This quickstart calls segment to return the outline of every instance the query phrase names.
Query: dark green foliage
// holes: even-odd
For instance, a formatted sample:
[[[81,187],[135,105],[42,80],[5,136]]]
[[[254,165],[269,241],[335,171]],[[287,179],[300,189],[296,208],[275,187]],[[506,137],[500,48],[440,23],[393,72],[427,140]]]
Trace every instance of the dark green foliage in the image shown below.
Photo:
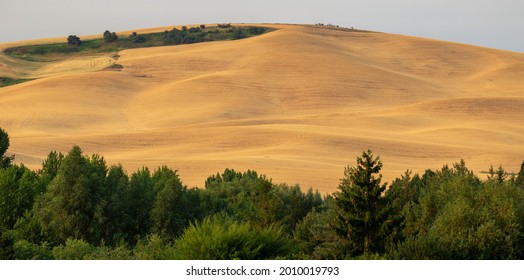
[[[31,171],[22,165],[22,166],[13,165],[6,169],[0,169],[0,229],[9,229],[13,228],[18,219],[22,217],[26,212],[31,210],[36,197],[43,193],[45,186],[39,181],[35,172]]]
[[[108,170],[107,175],[103,183],[104,187],[102,191],[102,197],[99,206],[101,213],[99,233],[102,240],[109,245],[115,245],[121,241],[133,240],[133,238],[128,236],[125,231],[129,217],[128,208],[126,199],[126,193],[129,188],[129,181],[128,176],[121,165],[114,165]]]
[[[133,32],[132,36],[129,38],[131,38],[133,43],[143,43],[147,41],[147,37],[145,35],[137,34],[135,33],[137,32]]]
[[[5,77],[0,77],[0,88],[9,86],[33,80],[34,79],[21,79]]]
[[[156,199],[151,212],[152,228],[152,232],[157,234],[165,239],[172,240],[180,235],[184,228],[188,226],[190,221],[194,220],[196,215],[195,211],[197,211],[199,204],[198,197],[189,197],[187,188],[183,186],[176,172],[164,166],[156,171],[153,176],[155,183],[154,188],[156,195]],[[192,202],[191,198],[196,199]]]
[[[351,256],[357,256],[366,253],[380,253],[384,251],[384,246],[383,242],[387,235],[386,229],[388,221],[387,202],[383,196],[382,196],[386,188],[386,184],[381,184],[381,175],[378,175],[382,167],[382,163],[379,157],[374,157],[370,150],[363,152],[361,157],[357,157],[357,166],[346,167],[343,178],[339,186],[340,192],[335,193],[335,200],[338,207],[335,228],[336,233],[342,238],[348,241],[348,254]]]
[[[387,249],[387,255],[389,259],[400,260],[435,260],[448,259],[449,254],[447,248],[441,243],[437,240],[431,236],[423,235],[425,236],[416,237],[410,236],[404,241],[400,243],[391,243]]]
[[[334,232],[333,223],[336,217],[336,206],[333,197],[326,197],[323,205],[317,209],[315,208],[306,215],[296,226],[293,233],[295,240],[297,240],[300,247],[299,253],[292,258],[301,259],[341,259],[345,258],[345,245],[347,245],[347,240],[342,239]]]
[[[233,27],[229,24],[227,28],[211,27],[206,28],[198,27],[184,28],[181,30],[174,28],[172,30],[156,33],[138,34],[134,32],[128,37],[123,36],[119,37],[113,32],[108,31],[104,32],[103,38],[91,40],[82,41],[77,37],[73,35],[69,36],[68,41],[70,43],[58,44],[34,45],[9,48],[4,51],[7,55],[20,59],[32,61],[50,61],[63,59],[73,55],[86,54],[111,53],[120,51],[124,49],[198,43],[202,42],[228,40],[236,39],[259,35],[272,30],[271,28],[247,26]],[[15,81],[6,80],[7,85],[11,84]]]
[[[196,33],[201,32],[201,31],[200,27],[192,27],[188,29],[189,33]]]
[[[445,166],[440,170],[424,176],[421,182],[415,183],[421,186],[419,192],[414,193],[411,202],[404,204],[403,214],[405,218],[405,223],[402,229],[406,239],[395,244],[391,244],[388,249],[389,258],[406,259],[513,259],[522,257],[522,249],[520,245],[522,241],[524,210],[524,193],[510,181],[501,181],[495,177],[485,182],[481,182],[465,165],[464,160],[450,168]]]
[[[488,180],[482,181],[466,166],[464,161],[436,170],[428,170],[421,176],[408,171],[393,182],[387,192],[379,174],[383,163],[369,151],[364,152],[354,167],[347,167],[338,192],[323,199],[318,192],[303,192],[300,187],[274,183],[265,176],[254,171],[240,172],[228,169],[207,179],[204,188],[186,188],[176,171],[164,166],[152,172],[144,167],[129,176],[120,164],[107,168],[104,158],[97,155],[85,156],[79,147],[74,147],[65,157],[61,153],[51,152],[36,173],[23,166],[10,163],[0,169],[0,259],[292,259],[520,259],[524,258],[524,163],[518,175],[510,178],[502,167],[490,169]],[[4,136],[2,155],[8,150],[8,138]]]
[[[508,175],[502,167],[503,166],[499,166],[497,170],[494,169],[493,166],[490,166],[490,168],[488,172],[488,180],[494,181],[498,183],[498,184],[502,184],[508,177]]]
[[[244,173],[237,172],[227,168],[222,175],[218,174],[210,177],[206,180],[206,190],[221,201],[216,204],[226,205],[222,210],[227,212],[228,214],[236,216],[238,219],[246,221],[255,221],[263,225],[267,225],[273,222],[268,207],[269,192],[273,186],[271,181],[264,176],[260,176],[254,171],[248,171]]]
[[[97,242],[100,233],[98,231],[100,210],[98,206],[101,194],[100,189],[107,170],[103,158],[96,156],[89,158],[84,157],[80,148],[75,146],[62,161],[56,177],[52,180],[46,192],[35,204],[35,216],[44,234],[52,243],[63,243],[67,238],[82,239],[94,242]]]
[[[81,45],[82,43],[81,39],[75,35],[69,35],[67,39],[68,46],[69,45],[71,45],[77,47]]]
[[[11,163],[14,159],[14,156],[6,156],[6,153],[10,145],[9,138],[9,136],[6,131],[4,131],[1,127],[0,129],[0,169],[9,167]]]
[[[51,249],[52,249],[48,243],[44,243],[40,245],[38,244],[31,243],[25,240],[20,240],[15,242],[13,246],[14,252],[14,259],[21,260],[49,260],[53,259],[53,255]]]
[[[111,32],[107,30],[103,33],[103,38],[106,43],[111,43],[117,41],[118,37],[116,33],[115,32]]]
[[[15,258],[14,243],[15,242],[12,236],[8,234],[7,235],[5,231],[0,231],[0,259],[3,260],[11,260]]]
[[[264,226],[268,226],[274,223],[281,223],[284,229],[290,234],[297,223],[312,209],[322,204],[322,199],[319,193],[311,190],[304,194],[298,186],[290,187],[284,184],[280,185],[275,185],[268,179],[264,175],[260,176],[254,171],[249,171],[242,173],[231,169],[227,169],[221,174],[217,174],[208,178],[205,183],[206,189],[210,196],[214,198],[213,202],[215,206],[215,213],[223,211],[236,218],[243,221],[249,221]]]
[[[41,180],[46,187],[56,176],[60,167],[60,165],[64,157],[62,153],[58,153],[55,151],[51,151],[53,152],[50,152],[47,158],[42,164],[42,169],[38,172]]]
[[[520,187],[524,190],[524,162],[522,162],[520,169],[516,178],[516,185]]]
[[[250,27],[248,27],[248,33],[255,35],[263,34],[266,31],[265,28],[254,26]]]
[[[388,204],[387,208],[390,216],[389,219],[390,222],[387,228],[389,235],[386,240],[386,244],[391,242],[396,243],[403,240],[405,238],[406,230],[404,226],[405,224],[405,217],[404,213],[405,209],[411,205],[411,203],[417,203],[425,181],[432,171],[427,171],[425,175],[421,178],[418,174],[412,175],[412,172],[408,170],[401,177],[394,180],[388,189],[385,194],[385,198]]]
[[[232,32],[233,35],[232,36],[233,39],[242,39],[247,37],[247,35],[242,28],[237,28],[233,27],[231,32]]]
[[[269,196],[270,201],[269,204],[269,211],[272,216],[271,220],[275,223],[279,222],[287,232],[291,233],[295,227],[297,223],[301,221],[311,210],[321,206],[323,202],[322,198],[318,192],[314,192],[311,188],[304,194],[298,185],[291,187],[284,184],[282,185],[278,185],[271,189]]]
[[[229,23],[227,24],[217,24],[217,27],[220,28],[229,28],[233,26]]]
[[[262,259],[269,259],[284,258],[290,255],[293,251],[293,244],[291,240],[287,238],[281,229],[274,225],[261,228],[254,226],[247,222],[239,222],[228,216],[219,215],[217,216],[207,217],[201,222],[190,226],[176,243],[175,248],[176,259],[183,259],[220,260],[243,259],[251,260]]]
[[[154,186],[149,169],[144,168],[132,174],[128,189],[126,190],[124,198],[126,202],[125,208],[127,209],[125,224],[123,230],[127,235],[127,242],[133,244],[141,237],[145,237],[150,232],[151,224],[150,214],[154,204],[155,198],[153,187]]]
[[[183,40],[184,40],[185,34],[181,31],[176,28],[174,28],[170,31],[167,31],[166,29],[164,36],[164,40],[169,43],[177,45],[178,44],[182,44]]]
[[[55,259],[64,260],[85,260],[90,259],[89,255],[91,255],[96,251],[96,247],[83,240],[67,239],[64,245],[55,246],[52,250],[52,254]]]

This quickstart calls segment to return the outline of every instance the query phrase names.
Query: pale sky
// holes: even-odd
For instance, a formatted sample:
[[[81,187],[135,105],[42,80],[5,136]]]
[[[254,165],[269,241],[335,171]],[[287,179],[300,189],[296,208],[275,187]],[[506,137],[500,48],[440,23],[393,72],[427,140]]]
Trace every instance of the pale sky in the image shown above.
[[[39,38],[67,36],[71,34],[82,35],[102,33],[106,30],[119,31],[141,28],[175,25],[210,23],[299,23],[313,24],[320,22],[355,28],[445,40],[514,51],[524,52],[524,0],[499,0],[495,1],[473,0],[357,0],[267,0],[263,1],[215,0],[75,0],[0,0],[0,42],[5,42]]]

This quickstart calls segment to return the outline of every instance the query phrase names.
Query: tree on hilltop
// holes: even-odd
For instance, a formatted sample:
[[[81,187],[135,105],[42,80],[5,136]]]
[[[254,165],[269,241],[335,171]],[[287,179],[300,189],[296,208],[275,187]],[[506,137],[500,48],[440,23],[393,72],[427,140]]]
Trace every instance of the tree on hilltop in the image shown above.
[[[81,39],[75,35],[69,35],[67,39],[68,44],[70,45],[77,46],[77,47],[81,45],[82,43]]]
[[[107,30],[103,33],[103,35],[104,41],[108,43],[115,42],[118,38],[118,37],[115,32],[111,32]]]

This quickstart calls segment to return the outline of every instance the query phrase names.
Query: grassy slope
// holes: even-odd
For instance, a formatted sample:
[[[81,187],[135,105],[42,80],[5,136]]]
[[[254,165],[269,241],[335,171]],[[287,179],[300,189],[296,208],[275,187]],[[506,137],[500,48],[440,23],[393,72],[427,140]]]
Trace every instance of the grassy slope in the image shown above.
[[[202,186],[206,177],[228,167],[242,170],[253,169],[273,177],[276,182],[300,183],[304,187],[313,186],[327,192],[335,191],[345,165],[363,150],[370,148],[384,160],[385,179],[391,180],[409,168],[419,172],[464,158],[469,166],[478,171],[485,170],[490,165],[502,164],[510,170],[517,169],[524,158],[523,95],[524,54],[520,54],[445,42],[389,34],[345,32],[309,27],[283,25],[275,32],[244,40],[121,51],[119,61],[123,70],[71,74],[60,67],[62,73],[69,73],[0,89],[0,125],[10,132],[12,143],[11,152],[17,153],[17,160],[37,166],[50,149],[66,151],[74,144],[79,144],[89,153],[102,153],[110,163],[122,162],[131,171],[145,164],[154,167],[163,163],[179,169],[185,183]]]

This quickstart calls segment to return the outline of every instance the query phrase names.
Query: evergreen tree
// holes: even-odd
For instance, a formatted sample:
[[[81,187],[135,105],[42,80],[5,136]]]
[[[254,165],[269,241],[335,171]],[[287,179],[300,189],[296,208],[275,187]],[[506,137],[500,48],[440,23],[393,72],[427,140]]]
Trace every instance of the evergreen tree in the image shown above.
[[[520,188],[524,189],[524,162],[522,162],[520,169],[516,178],[516,180],[517,186],[522,187]]]
[[[381,175],[377,176],[382,167],[382,163],[379,157],[374,157],[371,151],[362,152],[362,157],[357,157],[357,166],[346,167],[344,177],[341,181],[339,186],[340,192],[335,193],[335,199],[338,210],[334,227],[337,234],[342,238],[348,241],[347,253],[351,256],[358,256],[364,254],[378,253],[383,252],[384,248],[383,239],[386,237],[385,230],[388,218],[386,199],[382,195],[386,188],[386,184],[381,184]]]

